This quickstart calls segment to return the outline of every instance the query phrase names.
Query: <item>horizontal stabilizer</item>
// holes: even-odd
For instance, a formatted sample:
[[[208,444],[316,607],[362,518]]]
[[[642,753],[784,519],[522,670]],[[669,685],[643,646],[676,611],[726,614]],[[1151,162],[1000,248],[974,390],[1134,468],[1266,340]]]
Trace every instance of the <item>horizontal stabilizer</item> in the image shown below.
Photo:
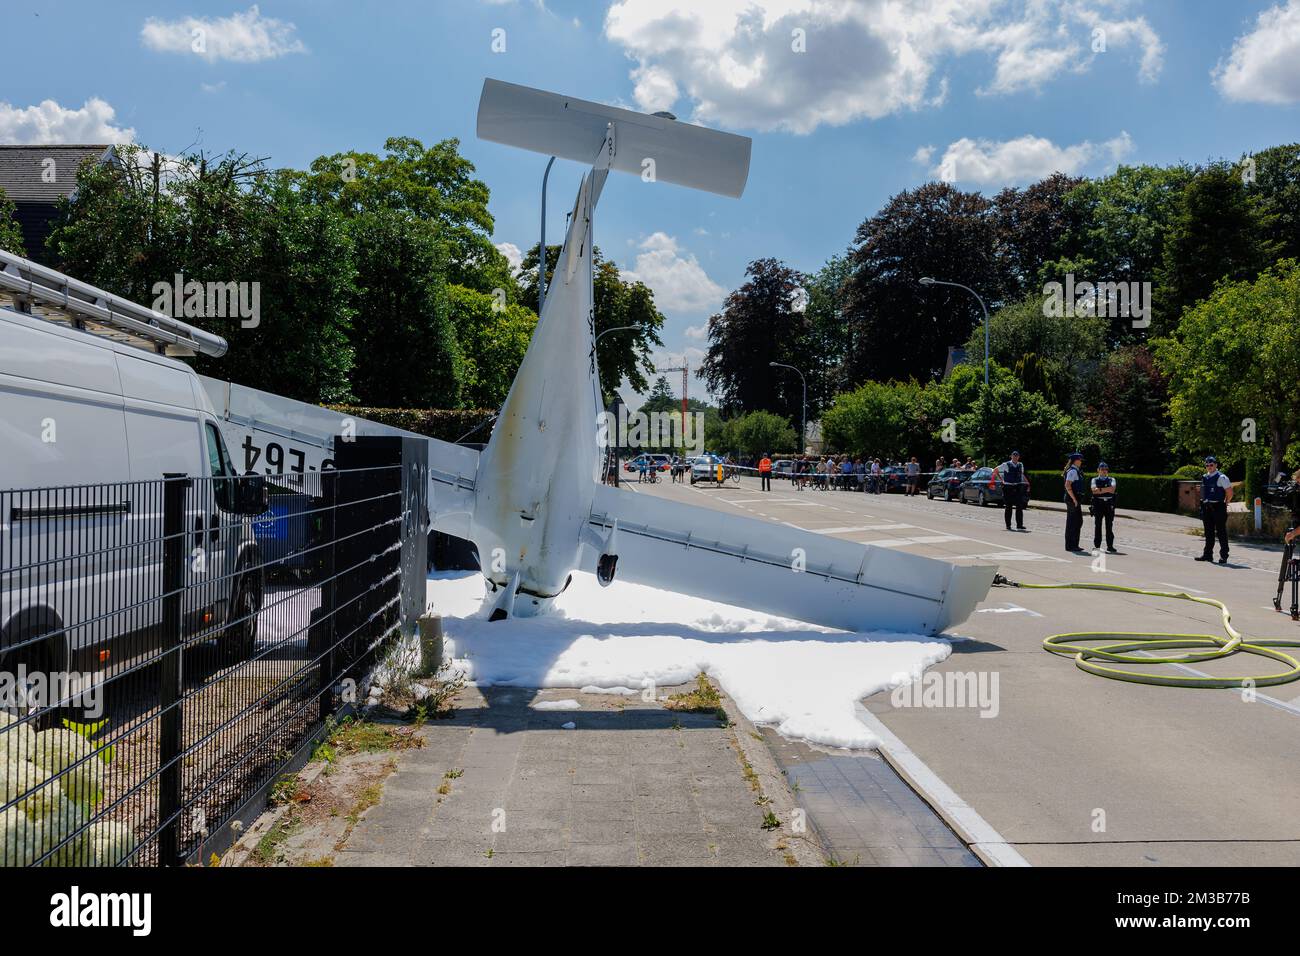
[[[609,168],[675,184],[738,198],[743,192],[749,172],[751,140],[747,137],[722,132],[663,117],[631,111],[487,78],[482,90],[477,119],[477,136],[484,139],[592,165],[605,140],[608,125],[615,124],[615,154]]]
[[[992,581],[996,566],[963,566],[891,549],[870,546],[711,509],[682,504],[660,498],[598,486],[590,520],[598,534],[618,523],[617,579],[711,599],[821,625],[853,631],[885,630],[934,635],[965,620],[985,597]],[[596,552],[584,547],[584,570],[595,570]]]

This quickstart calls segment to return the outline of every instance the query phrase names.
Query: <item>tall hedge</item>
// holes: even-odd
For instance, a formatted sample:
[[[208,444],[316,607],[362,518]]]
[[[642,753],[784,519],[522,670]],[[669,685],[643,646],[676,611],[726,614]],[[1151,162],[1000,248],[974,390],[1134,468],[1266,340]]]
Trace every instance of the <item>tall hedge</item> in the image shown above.
[[[1172,513],[1177,513],[1177,480],[1172,476],[1111,473],[1117,482],[1117,508],[1123,509]],[[1060,470],[1033,470],[1028,472],[1031,484],[1030,499],[1060,502],[1064,500],[1063,476]],[[1089,482],[1096,472],[1085,472],[1085,483]]]
[[[487,442],[491,427],[484,424],[497,412],[491,409],[416,409],[382,408],[337,405],[329,407],[337,411],[378,423],[449,442],[455,442],[480,425],[479,431],[467,437],[468,441]]]

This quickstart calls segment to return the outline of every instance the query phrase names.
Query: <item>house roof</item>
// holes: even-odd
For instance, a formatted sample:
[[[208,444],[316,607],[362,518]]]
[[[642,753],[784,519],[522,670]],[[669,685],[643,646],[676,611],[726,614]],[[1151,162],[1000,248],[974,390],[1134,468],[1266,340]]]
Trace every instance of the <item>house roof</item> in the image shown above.
[[[113,155],[111,146],[94,144],[82,145],[61,145],[0,145],[0,186],[14,202],[43,202],[52,203],[62,196],[70,196],[75,189],[77,169],[84,160],[110,161]]]
[[[83,161],[112,162],[115,158],[114,146],[105,144],[52,144],[48,145],[0,145],[0,188],[16,206],[16,218],[19,224],[28,257],[39,262],[47,262],[45,243],[51,230],[58,198],[72,195],[75,190],[77,171]]]

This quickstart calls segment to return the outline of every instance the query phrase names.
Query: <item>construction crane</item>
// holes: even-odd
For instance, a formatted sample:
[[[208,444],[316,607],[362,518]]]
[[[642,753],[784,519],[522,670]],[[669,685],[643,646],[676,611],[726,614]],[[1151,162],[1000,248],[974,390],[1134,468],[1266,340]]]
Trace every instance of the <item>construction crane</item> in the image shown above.
[[[681,371],[682,375],[682,390],[681,403],[682,441],[684,445],[687,441],[688,391],[688,382],[689,364],[685,359],[681,367],[656,367],[656,372],[664,373]]]

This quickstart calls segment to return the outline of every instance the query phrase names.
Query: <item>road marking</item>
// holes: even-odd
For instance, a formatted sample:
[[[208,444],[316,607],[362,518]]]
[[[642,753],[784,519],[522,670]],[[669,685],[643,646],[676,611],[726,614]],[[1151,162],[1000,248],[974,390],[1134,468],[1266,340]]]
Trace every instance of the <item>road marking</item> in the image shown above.
[[[738,499],[729,499],[721,498],[721,500],[729,504],[738,505],[759,502],[769,500],[764,498]]]
[[[897,529],[911,527],[910,525],[900,524],[891,524],[887,525],[845,526],[823,528],[805,528],[801,529],[824,535],[855,533],[867,531]]]
[[[971,540],[963,536],[947,534],[937,534],[933,535],[912,537],[910,540],[914,543],[923,544],[941,543],[953,541]]]
[[[1280,700],[1261,693],[1256,690],[1253,696],[1259,701],[1296,716],[1300,716],[1300,698],[1290,702]],[[1191,675],[1201,677],[1210,677],[1215,676],[1184,664],[1173,663],[1168,665]],[[1241,688],[1222,688],[1238,696],[1244,704],[1249,702],[1242,694]],[[1140,649],[1134,652],[1142,656],[1154,657],[1158,655]]]
[[[885,759],[967,844],[987,866],[1026,866],[1030,865],[1008,841],[940,778],[875,715],[860,702],[855,702],[855,711],[859,720],[881,740],[878,750]]]
[[[985,608],[977,609],[976,613],[1025,613],[1031,616],[1040,618],[1044,616],[1040,613],[1009,602],[1004,602],[1004,606],[1000,608]]]

